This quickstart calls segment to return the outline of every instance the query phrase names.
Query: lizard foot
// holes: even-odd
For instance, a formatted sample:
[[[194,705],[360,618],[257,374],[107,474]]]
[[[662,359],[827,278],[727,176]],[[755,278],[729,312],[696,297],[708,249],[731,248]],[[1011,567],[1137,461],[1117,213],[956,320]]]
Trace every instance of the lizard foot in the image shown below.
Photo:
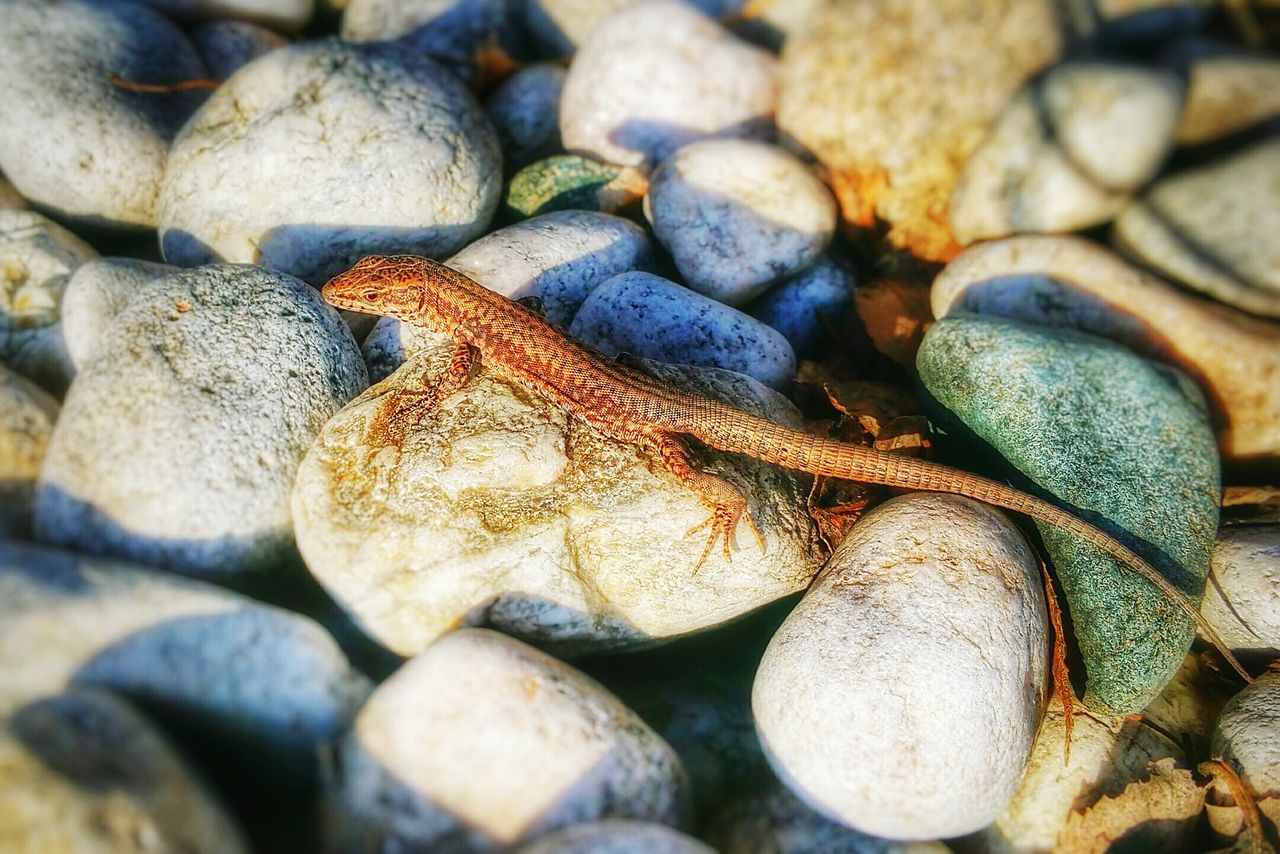
[[[723,554],[727,562],[732,562],[731,549],[731,541],[740,519],[745,519],[760,547],[762,554],[767,553],[767,547],[762,534],[751,516],[746,510],[745,501],[732,503],[718,503],[714,505],[711,515],[703,522],[688,531],[684,536],[687,538],[709,527],[711,529],[706,545],[692,571],[695,575],[699,572],[718,540],[722,541]]]

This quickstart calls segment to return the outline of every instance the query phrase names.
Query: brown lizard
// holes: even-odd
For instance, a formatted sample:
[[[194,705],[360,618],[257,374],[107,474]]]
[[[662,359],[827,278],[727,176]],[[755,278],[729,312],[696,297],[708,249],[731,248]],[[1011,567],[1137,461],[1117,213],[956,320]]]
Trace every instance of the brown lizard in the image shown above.
[[[933,491],[965,496],[1029,516],[1084,538],[1135,571],[1181,607],[1242,677],[1251,679],[1192,601],[1137,554],[1098,527],[1048,502],[999,482],[935,462],[906,457],[812,435],[759,418],[711,398],[677,390],[651,377],[608,359],[568,337],[541,316],[440,263],[417,256],[369,256],[322,287],[323,299],[338,308],[393,317],[452,338],[457,345],[445,372],[418,391],[399,393],[390,406],[397,407],[401,397],[411,396],[424,406],[436,405],[466,385],[478,360],[508,379],[544,397],[611,438],[654,449],[668,470],[712,508],[709,538],[699,566],[721,537],[726,558],[730,556],[730,540],[740,520],[745,520],[764,549],[764,539],[748,513],[745,496],[731,483],[696,467],[681,436],[690,436],[711,447],[813,474],[909,489]]]

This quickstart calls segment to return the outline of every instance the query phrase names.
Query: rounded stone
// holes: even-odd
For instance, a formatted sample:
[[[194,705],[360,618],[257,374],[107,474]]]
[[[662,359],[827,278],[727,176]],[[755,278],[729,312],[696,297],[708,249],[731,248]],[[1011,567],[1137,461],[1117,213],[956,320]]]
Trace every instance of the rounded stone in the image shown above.
[[[243,768],[279,779],[304,779],[316,771],[319,748],[342,733],[368,692],[368,681],[352,668],[333,639],[316,623],[295,613],[269,607],[218,587],[115,561],[15,543],[0,543],[0,660],[6,678],[0,686],[0,712],[9,712],[73,684],[106,689],[156,711],[201,742],[231,752]]]
[[[60,323],[62,299],[69,280],[76,269],[98,256],[95,250],[71,233],[34,211],[0,209],[0,361],[54,393],[62,393],[75,372]]]
[[[829,191],[799,159],[778,146],[747,140],[710,140],[691,143],[673,154],[654,171],[644,209],[659,241],[669,250],[679,272],[690,288],[724,303],[740,307],[777,281],[800,271],[814,263],[834,236],[836,208]]]
[[[167,83],[208,76],[198,55],[177,26],[158,13],[138,4],[27,0],[11,0],[0,17],[0,116],[0,167],[25,197],[64,216],[106,226],[151,227],[157,223],[156,202],[170,141],[204,96],[197,92],[157,94],[130,91],[111,82],[113,75],[132,82]]]
[[[95,258],[78,267],[68,281],[61,300],[62,334],[69,357],[77,370],[89,363],[97,343],[113,329],[115,319],[128,303],[150,284],[180,269],[168,265],[128,258]]]
[[[1193,43],[1188,63],[1188,90],[1176,136],[1179,145],[1200,145],[1243,131],[1280,115],[1280,60],[1265,54],[1244,53],[1219,45]]]
[[[1214,298],[1253,313],[1280,318],[1280,247],[1274,237],[1280,230],[1280,139],[1269,139],[1215,163],[1162,178],[1123,211],[1116,220],[1113,240],[1122,251],[1163,275]]]
[[[241,67],[256,58],[288,44],[288,40],[271,29],[251,22],[231,20],[216,20],[195,27],[189,34],[191,41],[214,79],[224,81]]]
[[[769,137],[773,130],[776,62],[770,54],[736,39],[711,19],[678,0],[652,0],[620,10],[597,26],[575,55],[564,85],[560,116],[561,137],[567,151],[593,155],[605,161],[626,165],[656,165],[681,146],[708,137]]]
[[[570,327],[570,333],[610,356],[623,353],[663,362],[721,368],[742,373],[778,389],[788,385],[796,373],[796,360],[790,345],[782,334],[749,315],[660,277],[642,271],[617,275],[595,289],[583,304]]]
[[[1280,821],[1280,671],[1270,670],[1242,690],[1225,705],[1213,731],[1211,755],[1228,761],[1238,772],[1241,779],[1258,800],[1270,800],[1265,806],[1267,817],[1273,822]]]
[[[496,135],[478,103],[456,78],[406,45],[389,42],[354,44],[324,39],[275,50],[244,67],[212,95],[175,140],[161,190],[158,214],[165,260],[184,266],[220,261],[259,264],[319,284],[369,254],[408,253],[444,258],[485,230],[501,195],[501,157]]]
[[[990,455],[992,450],[1022,483],[1078,513],[1082,511],[1143,556],[1194,603],[1202,594],[1218,520],[1220,463],[1202,399],[1186,377],[1145,360],[1104,339],[1068,330],[1047,329],[992,317],[952,315],[936,322],[927,332],[916,358],[920,379],[938,406],[937,416],[951,435],[972,436],[970,452]],[[1065,594],[1086,672],[1085,705],[1097,713],[1119,715],[1141,711],[1174,676],[1195,635],[1194,625],[1182,609],[1147,581],[1084,539],[1037,521],[1036,525]]]
[[[657,851],[663,854],[715,854],[714,850],[703,843],[672,828],[659,824],[621,819],[609,819],[601,821],[579,824],[548,835],[517,849],[516,854],[652,854]]]
[[[604,163],[581,155],[566,154],[553,156],[533,163],[517,172],[509,182],[504,203],[508,215],[514,218],[529,217],[561,210],[577,209],[613,213],[629,207],[640,201],[648,190],[648,178],[643,171],[635,167]]]
[[[228,18],[253,22],[289,32],[300,30],[310,21],[315,9],[315,0],[141,0],[170,17],[185,21],[198,21],[219,18]]]
[[[169,740],[150,721],[124,701],[107,692],[80,688],[34,701],[0,721],[0,803],[4,804],[0,841],[9,851],[121,852],[151,850],[183,851],[192,854],[248,854],[249,845],[229,814]]]
[[[775,634],[759,665],[751,703],[766,756],[785,783],[811,806],[835,820],[866,833],[898,839],[935,839],[976,831],[997,817],[1011,798],[1023,773],[1045,703],[1049,677],[1048,624],[1038,560],[1016,527],[997,510],[963,497],[919,493],[892,499],[864,516],[839,546],[812,587]]]
[[[114,334],[100,341],[69,391],[44,464],[36,496],[35,527],[39,539],[219,579],[232,579],[277,570],[295,555],[288,501],[297,465],[326,420],[367,384],[366,369],[344,323],[313,289],[291,277],[251,267],[217,266],[184,271],[150,285],[116,317]]]
[[[35,484],[59,410],[58,402],[47,393],[24,378],[0,365],[0,538],[25,538],[29,536]]]
[[[1125,262],[1106,249],[1087,240],[1071,237],[1025,236],[979,244],[964,251],[936,277],[932,289],[932,309],[936,318],[962,312],[997,315],[1047,326],[1073,328],[1110,338],[1141,354],[1177,366],[1201,386],[1212,408],[1221,451],[1227,459],[1239,462],[1280,455],[1280,325],[1255,318],[1189,296]]]
[[[16,210],[25,209],[27,205],[26,199],[22,197],[4,177],[0,174],[0,210]]]
[[[962,166],[977,147],[992,121],[1031,75],[1056,61],[1064,45],[1059,6],[1051,0],[1007,0],[979,3],[920,0],[871,0],[857,3],[830,3],[815,14],[807,27],[790,37],[783,48],[778,109],[778,129],[823,162],[841,208],[843,222],[852,229],[868,229],[887,222],[889,242],[926,260],[946,260],[958,249],[947,222],[951,193]]]
[[[340,746],[340,775],[329,793],[337,812],[334,850],[363,850],[370,842],[418,850],[441,848],[484,850],[506,848],[580,822],[603,818],[632,818],[678,826],[688,814],[687,780],[675,752],[617,698],[580,672],[538,650],[490,630],[463,628],[442,637],[375,690]]]
[[[717,549],[694,571],[706,539],[685,534],[707,518],[707,508],[646,450],[607,437],[482,365],[468,386],[428,412],[406,406],[379,429],[376,420],[395,392],[421,389],[444,369],[455,346],[447,341],[422,352],[329,421],[299,470],[293,498],[297,542],[309,569],[366,633],[400,655],[413,656],[453,626],[484,623],[547,648],[569,653],[644,646],[725,623],[806,586],[819,561],[815,529],[803,508],[807,482],[745,457],[697,451],[696,466],[709,466],[743,490],[768,548],[763,555],[746,524],[739,524],[731,563]],[[723,371],[649,365],[660,379],[793,427],[801,422],[792,404],[749,378]]]
[[[1024,88],[997,117],[989,133],[968,160],[954,188],[950,208],[950,226],[957,240],[964,244],[1014,233],[1073,231],[1109,221],[1131,196],[1153,177],[1171,149],[1182,104],[1183,84],[1173,72],[1098,62],[1071,62],[1056,66]]]
[[[647,0],[516,0],[531,38],[542,55],[554,58],[569,56],[606,19],[625,8]],[[686,4],[713,16],[725,11],[726,0],[685,0]]]
[[[1212,552],[1210,576],[1200,612],[1236,653],[1259,653],[1273,657],[1280,652],[1280,525],[1257,525],[1226,528],[1219,533]]]
[[[776,285],[746,308],[750,315],[782,333],[791,345],[798,358],[817,356],[830,342],[831,332],[841,327],[840,321],[853,302],[855,279],[853,273],[826,255],[810,268]]]
[[[536,160],[556,154],[562,150],[559,128],[559,103],[567,71],[557,65],[544,63],[525,67],[511,76],[495,89],[485,102],[485,109],[494,125],[503,148],[505,168],[512,173]]]

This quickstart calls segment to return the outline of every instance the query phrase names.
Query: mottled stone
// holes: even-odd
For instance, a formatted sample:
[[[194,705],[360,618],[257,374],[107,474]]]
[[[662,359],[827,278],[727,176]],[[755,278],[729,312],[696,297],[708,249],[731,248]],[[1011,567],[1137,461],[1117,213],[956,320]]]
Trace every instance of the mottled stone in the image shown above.
[[[1027,236],[997,241],[970,247],[943,270],[932,287],[932,312],[939,318],[958,311],[990,314],[1056,327],[1074,328],[1111,338],[1144,355],[1177,366],[1200,385],[1214,411],[1220,449],[1226,458],[1238,461],[1280,455],[1280,325],[1254,318],[1190,296],[1135,268],[1102,247],[1079,238]]]
[[[485,101],[485,108],[497,132],[504,154],[504,164],[508,172],[514,172],[536,160],[561,152],[559,125],[559,102],[567,71],[557,65],[545,63],[528,66],[515,73],[494,90]]]
[[[795,354],[782,334],[742,312],[655,275],[637,271],[613,277],[595,289],[582,306],[571,325],[569,332],[610,356],[625,353],[662,362],[722,368],[742,373],[778,389],[786,386],[796,374]]]
[[[927,260],[945,260],[957,251],[947,220],[951,194],[960,169],[979,144],[992,121],[1029,77],[1058,58],[1064,43],[1057,4],[1051,0],[1002,0],[980,3],[928,0],[871,0],[855,3],[831,3],[815,14],[810,25],[789,39],[783,49],[778,110],[779,130],[816,156],[827,168],[847,226],[860,229],[887,222],[889,242]]]
[[[113,330],[116,317],[134,297],[150,284],[179,270],[172,266],[129,258],[95,258],[77,268],[67,283],[61,299],[62,333],[68,355],[77,370],[89,363],[98,342]]]
[[[1280,243],[1274,237],[1280,233],[1280,138],[1265,141],[1213,164],[1162,178],[1120,214],[1115,223],[1114,240],[1120,249],[1161,274],[1222,301],[1257,314],[1280,318]]]
[[[554,156],[532,163],[513,176],[506,191],[505,206],[509,214],[516,217],[529,217],[561,210],[580,209],[610,213],[619,211],[639,201],[647,193],[649,182],[644,172],[634,167],[604,163],[581,155],[567,154]]]
[[[443,636],[374,691],[341,745],[340,777],[332,783],[330,796],[336,827],[332,850],[366,850],[372,845],[408,850],[498,851],[580,822],[616,817],[680,825],[688,811],[687,780],[675,752],[618,699],[579,671],[525,644],[489,630],[465,628]]]
[[[776,633],[762,659],[753,688],[752,707],[764,750],[779,777],[810,806],[852,828],[889,838],[926,840],[972,832],[996,818],[1011,798],[1022,775],[1045,702],[1049,676],[1048,623],[1037,559],[1016,527],[997,510],[963,497],[918,493],[893,499],[864,516],[834,553],[818,579]]]
[[[841,316],[852,305],[855,280],[854,274],[825,255],[810,268],[775,286],[746,308],[749,314],[784,334],[799,359],[818,355],[828,341],[829,331],[839,329]]]
[[[714,21],[678,0],[652,0],[630,6],[602,21],[580,48],[571,63],[561,102],[561,135],[565,149],[625,165],[656,165],[681,146],[708,137],[762,137],[772,135],[776,63],[770,54],[736,39]]]
[[[1237,653],[1255,652],[1275,656],[1280,652],[1280,525],[1258,525],[1227,528],[1219,533],[1211,558],[1210,577],[1201,610],[1205,618]]]
[[[1089,514],[1141,554],[1195,603],[1203,591],[1218,516],[1219,459],[1201,397],[1187,380],[1099,337],[982,316],[950,316],[936,322],[926,334],[916,360],[920,378],[936,402],[1050,499]],[[1086,671],[1085,705],[1102,714],[1137,713],[1172,679],[1194,637],[1194,625],[1183,611],[1145,580],[1087,541],[1037,521],[1037,525],[1066,597]]]
[[[696,839],[664,825],[620,819],[610,819],[576,825],[543,837],[516,850],[516,854],[652,854],[657,851],[663,854],[715,854],[714,850]]]
[[[954,188],[950,209],[950,226],[958,242],[965,244],[1015,233],[1073,231],[1109,221],[1135,192],[1152,178],[1171,149],[1182,100],[1182,81],[1172,72],[1099,62],[1070,62],[1055,67],[1023,89],[996,119],[990,132],[968,160]]]
[[[204,96],[198,92],[155,94],[130,91],[113,83],[112,76],[143,83],[166,83],[208,76],[200,58],[177,26],[161,15],[135,3],[99,3],[76,0],[8,0],[0,17],[0,162],[0,167],[24,197],[66,216],[108,226],[151,227],[157,223],[157,196],[171,139]]]
[[[373,422],[396,390],[417,390],[444,368],[455,346],[447,341],[424,351],[330,420],[299,470],[293,500],[297,542],[309,569],[368,634],[401,655],[415,655],[451,627],[481,623],[564,652],[638,647],[716,626],[807,586],[820,560],[814,528],[803,507],[808,484],[774,467],[739,456],[697,451],[697,466],[711,466],[745,491],[752,515],[768,544],[763,555],[746,525],[739,524],[732,563],[715,550],[695,573],[706,536],[684,537],[708,516],[705,506],[646,450],[606,438],[577,419],[483,367],[466,388],[425,413],[407,405],[379,432]],[[716,370],[651,366],[658,377],[793,427],[801,422],[791,403],[746,377]]]
[[[800,271],[814,263],[833,238],[837,210],[829,191],[798,158],[777,146],[749,140],[710,140],[691,143],[673,154],[654,171],[644,209],[658,239],[668,250],[688,287],[725,304],[744,305],[779,280]]]
[[[60,323],[60,304],[69,280],[75,269],[98,256],[92,248],[68,231],[34,211],[0,209],[0,361],[56,394],[63,392],[75,372]]]
[[[100,341],[69,391],[48,450],[37,491],[34,529],[39,539],[219,579],[238,579],[279,570],[295,556],[288,500],[297,465],[325,421],[366,385],[367,375],[354,341],[336,313],[306,284],[285,275],[245,266],[217,266],[184,271],[153,283],[116,317],[114,334]]]
[[[29,535],[35,483],[59,409],[58,402],[47,393],[24,378],[0,365],[0,537],[23,538]]]
[[[485,231],[501,194],[500,149],[485,113],[458,79],[405,44],[387,42],[356,44],[326,40],[298,44],[271,52],[244,67],[212,95],[175,140],[161,190],[158,212],[165,260],[184,266],[220,261],[260,264],[318,284],[367,255],[406,253],[445,257]]]
[[[1280,60],[1265,54],[1252,54],[1206,46],[1202,54],[1190,58],[1188,70],[1189,81],[1185,102],[1176,135],[1179,145],[1195,145],[1210,142],[1247,129],[1264,121],[1280,116]]]
[[[274,31],[260,25],[246,21],[226,20],[215,20],[196,27],[188,33],[191,41],[214,79],[225,80],[242,66],[262,55],[288,44],[288,40]]]

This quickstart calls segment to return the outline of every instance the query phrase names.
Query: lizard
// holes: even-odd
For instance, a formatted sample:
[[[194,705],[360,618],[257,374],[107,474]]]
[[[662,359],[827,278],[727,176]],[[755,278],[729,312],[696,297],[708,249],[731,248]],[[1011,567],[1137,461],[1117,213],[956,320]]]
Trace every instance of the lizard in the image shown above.
[[[1244,680],[1252,679],[1192,601],[1149,563],[1109,533],[1046,500],[1001,482],[936,462],[893,454],[812,434],[771,422],[709,397],[678,390],[638,370],[610,359],[568,336],[536,312],[431,259],[413,255],[368,256],[322,286],[322,297],[335,308],[392,317],[450,337],[456,346],[444,371],[417,390],[400,390],[388,405],[392,412],[406,396],[429,409],[464,388],[479,363],[558,406],[610,438],[653,450],[667,470],[711,508],[708,520],[689,533],[711,527],[699,568],[721,538],[726,559],[731,559],[730,543],[740,521],[745,521],[763,551],[766,542],[748,511],[746,498],[735,485],[696,466],[683,437],[692,437],[705,445],[807,473],[892,487],[955,494],[1023,514],[1087,540],[1145,579],[1185,612]]]

